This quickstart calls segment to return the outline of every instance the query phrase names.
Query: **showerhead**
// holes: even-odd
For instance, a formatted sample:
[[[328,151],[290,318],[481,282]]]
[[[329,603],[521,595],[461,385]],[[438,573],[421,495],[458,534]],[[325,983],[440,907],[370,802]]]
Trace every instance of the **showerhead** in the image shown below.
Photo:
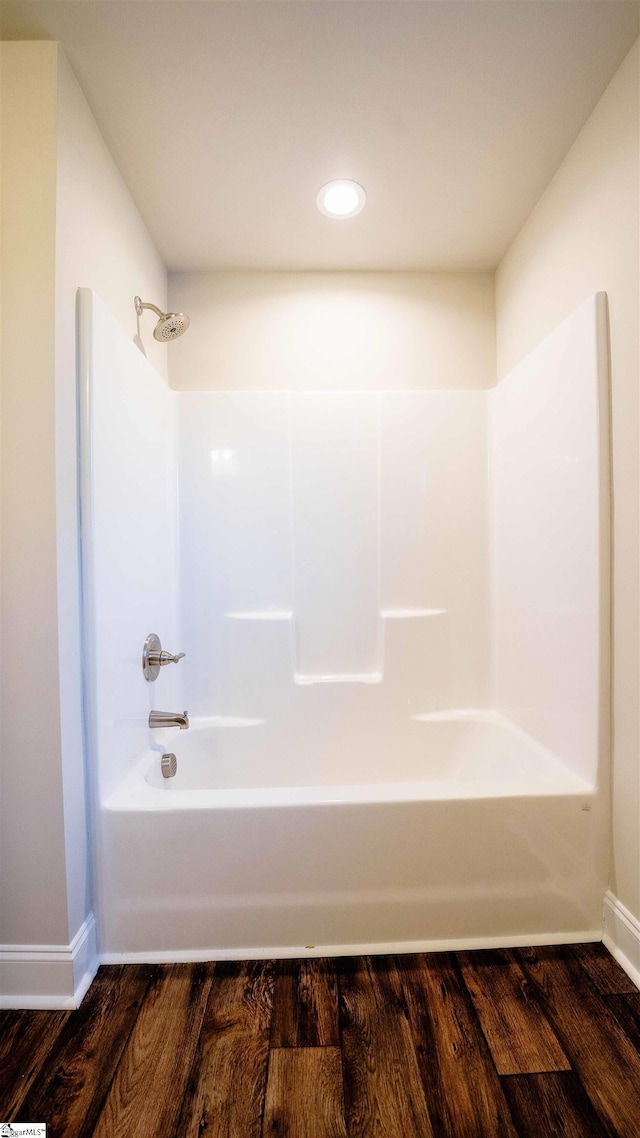
[[[154,305],[150,303],[142,302],[140,297],[136,296],[134,302],[137,315],[141,316],[144,309],[151,309],[159,318],[153,333],[154,338],[161,342],[169,342],[181,336],[188,328],[190,324],[190,320],[188,316],[182,313],[164,313]]]
[[[159,320],[152,334],[156,340],[165,342],[173,340],[179,337],[188,329],[190,322],[189,317],[182,313],[169,313],[163,315]]]

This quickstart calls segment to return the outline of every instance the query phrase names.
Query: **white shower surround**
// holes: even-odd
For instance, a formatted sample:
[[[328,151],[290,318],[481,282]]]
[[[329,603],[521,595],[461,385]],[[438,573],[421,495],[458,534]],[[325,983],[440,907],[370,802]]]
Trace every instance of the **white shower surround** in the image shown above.
[[[170,392],[93,294],[81,289],[81,339],[86,348],[83,512],[90,749],[94,785],[99,938],[104,959],[148,960],[309,954],[599,939],[606,878],[608,625],[608,443],[605,297],[591,297],[493,391],[336,393]],[[138,655],[148,631],[187,657],[149,686],[143,679]],[[191,732],[148,732],[149,707],[191,712]],[[176,779],[159,778],[159,752],[178,754]]]

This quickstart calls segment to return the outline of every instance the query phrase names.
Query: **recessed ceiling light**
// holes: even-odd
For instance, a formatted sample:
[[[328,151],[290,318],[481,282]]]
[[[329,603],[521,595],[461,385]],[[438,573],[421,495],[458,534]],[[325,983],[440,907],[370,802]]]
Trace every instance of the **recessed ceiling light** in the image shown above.
[[[321,188],[317,196],[316,202],[319,209],[324,215],[333,219],[345,219],[355,216],[363,209],[366,202],[366,194],[364,188],[353,180],[336,180],[328,183]]]

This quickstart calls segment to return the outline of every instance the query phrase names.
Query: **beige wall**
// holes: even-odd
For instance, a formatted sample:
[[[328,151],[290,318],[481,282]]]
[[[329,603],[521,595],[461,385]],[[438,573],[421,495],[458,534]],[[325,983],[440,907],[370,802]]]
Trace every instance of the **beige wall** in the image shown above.
[[[187,312],[193,321],[188,333],[170,347],[170,386],[180,389],[266,389],[487,388],[495,383],[494,279],[492,274],[437,273],[257,272],[171,273],[170,307]]]
[[[57,604],[54,413],[55,409],[54,343],[55,337],[55,200],[57,104],[57,47],[49,43],[1,45],[2,181],[2,716],[0,943],[66,943],[68,939],[60,737]]]
[[[600,289],[608,293],[611,344],[613,504],[613,672],[613,826],[610,888],[634,914],[640,918],[640,777],[638,699],[639,670],[638,443],[639,330],[639,51],[637,43],[621,66],[546,191],[500,265],[496,277],[497,342],[498,376],[502,376],[586,297]]]
[[[97,291],[134,338],[138,331],[132,298],[137,293],[163,307],[167,294],[166,273],[68,65],[54,42],[1,44],[2,78],[2,629],[3,642],[1,812],[2,851],[0,943],[67,945],[90,910],[81,721],[79,583],[76,468],[76,288],[84,285]],[[150,359],[166,375],[166,348],[152,340],[153,319],[141,328]]]

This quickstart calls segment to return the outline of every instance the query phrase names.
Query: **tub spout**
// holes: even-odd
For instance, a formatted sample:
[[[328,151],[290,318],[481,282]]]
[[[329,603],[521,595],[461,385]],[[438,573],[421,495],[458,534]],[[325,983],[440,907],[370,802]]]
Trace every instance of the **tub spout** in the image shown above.
[[[149,728],[178,727],[183,731],[189,728],[188,712],[186,710],[182,713],[171,713],[152,710],[149,716]]]

